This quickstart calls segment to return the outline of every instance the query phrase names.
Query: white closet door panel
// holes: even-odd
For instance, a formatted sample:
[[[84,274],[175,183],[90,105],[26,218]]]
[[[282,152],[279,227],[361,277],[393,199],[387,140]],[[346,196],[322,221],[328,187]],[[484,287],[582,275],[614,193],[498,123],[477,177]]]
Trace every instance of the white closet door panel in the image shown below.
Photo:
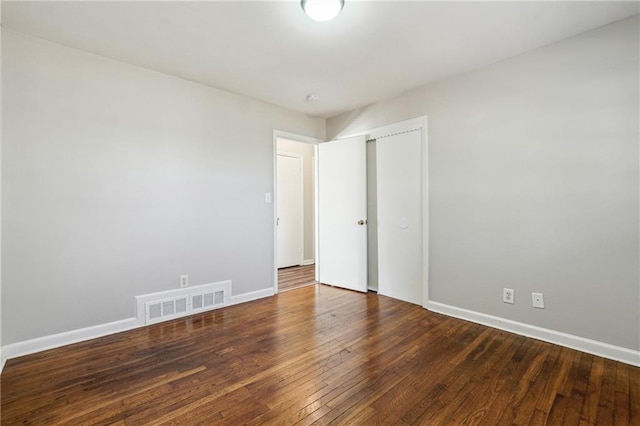
[[[378,287],[381,294],[417,304],[422,304],[423,271],[422,238],[422,164],[421,131],[413,131],[397,135],[385,137],[376,140],[377,187],[378,259]]]

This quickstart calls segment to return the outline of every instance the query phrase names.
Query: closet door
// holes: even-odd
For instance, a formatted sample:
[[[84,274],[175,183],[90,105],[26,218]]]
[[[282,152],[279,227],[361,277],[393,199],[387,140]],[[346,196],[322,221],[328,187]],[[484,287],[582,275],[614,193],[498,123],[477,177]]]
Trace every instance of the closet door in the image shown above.
[[[417,304],[422,304],[423,273],[423,261],[422,188],[422,154],[421,131],[417,130],[376,139],[377,195],[378,280],[379,294],[388,296]]]

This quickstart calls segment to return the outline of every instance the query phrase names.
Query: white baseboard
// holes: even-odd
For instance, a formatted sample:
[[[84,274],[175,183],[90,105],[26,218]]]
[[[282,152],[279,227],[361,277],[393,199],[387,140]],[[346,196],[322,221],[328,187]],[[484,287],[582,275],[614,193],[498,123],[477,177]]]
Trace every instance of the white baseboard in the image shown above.
[[[5,360],[63,346],[133,329],[144,326],[144,322],[135,317],[112,322],[42,337],[6,345],[0,348],[0,373],[5,361]],[[274,295],[274,290],[271,288],[242,294],[231,297],[227,306],[238,304]]]
[[[305,261],[304,259],[301,265],[302,266],[312,265],[315,264],[315,259],[306,259]]]
[[[6,362],[6,359],[3,353],[2,347],[0,347],[0,374],[1,374],[3,369]]]
[[[273,288],[265,289],[247,293],[244,293],[239,295],[235,295],[231,296],[231,299],[229,305],[233,305],[247,302],[267,297],[273,296],[275,293]]]
[[[42,337],[6,345],[3,348],[3,352],[6,358],[9,359],[42,351],[55,348],[112,334],[133,329],[141,326],[140,322],[135,318],[121,320],[112,322],[84,328]]]
[[[506,331],[574,349],[584,352],[636,366],[640,366],[640,351],[630,349],[561,332],[498,317],[448,305],[439,302],[429,301],[426,306],[428,310]]]

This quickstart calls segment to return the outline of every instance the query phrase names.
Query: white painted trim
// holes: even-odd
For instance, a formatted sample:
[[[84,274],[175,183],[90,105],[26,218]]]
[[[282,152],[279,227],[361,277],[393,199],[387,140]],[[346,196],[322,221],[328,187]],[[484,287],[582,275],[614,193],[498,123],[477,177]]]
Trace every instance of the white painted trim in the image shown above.
[[[423,295],[422,305],[425,306],[429,300],[429,244],[430,239],[429,216],[429,202],[430,198],[429,179],[429,158],[428,154],[429,150],[428,137],[428,120],[427,115],[415,120],[420,120],[422,123],[421,133],[422,141],[422,199],[423,203],[422,210],[423,254]]]
[[[336,140],[358,136],[366,136],[369,138],[381,137],[390,133],[395,133],[413,129],[422,128],[426,133],[427,115],[418,117],[370,129],[348,134],[335,139]]]
[[[3,352],[3,348],[1,346],[0,348],[0,374],[1,374],[6,362],[6,359]]]
[[[314,254],[316,266],[315,269],[315,274],[314,278],[316,282],[319,282],[319,266],[320,262],[319,251],[319,231],[320,227],[319,218],[319,204],[318,200],[319,192],[319,186],[318,182],[319,174],[318,148],[318,144],[314,144],[313,168],[314,180]]]
[[[3,346],[4,355],[9,359],[38,352],[63,346],[96,338],[140,327],[142,325],[136,317],[126,319],[84,328],[42,337]]]
[[[323,139],[302,135],[280,130],[274,129],[273,133],[274,141],[278,138],[287,139],[292,141],[305,143],[314,144],[320,143],[324,141]]]
[[[233,296],[231,296],[230,302],[228,306],[239,304],[272,296],[275,294],[273,288],[269,288],[260,290]]]
[[[304,266],[313,265],[315,262],[315,260],[313,259],[305,259],[304,261],[303,259],[302,266]]]
[[[138,328],[144,326],[144,309],[142,315],[142,321],[135,317],[89,327],[65,332],[6,345],[0,349],[1,360],[0,363],[0,373],[5,361],[5,360],[63,346]],[[266,297],[273,296],[274,292],[272,288],[231,296],[229,302],[225,307],[250,301]],[[172,289],[164,293],[170,294],[174,292]]]
[[[462,319],[525,336],[573,349],[636,366],[640,366],[640,351],[630,349],[565,333],[482,313],[428,300],[426,308],[431,311]]]

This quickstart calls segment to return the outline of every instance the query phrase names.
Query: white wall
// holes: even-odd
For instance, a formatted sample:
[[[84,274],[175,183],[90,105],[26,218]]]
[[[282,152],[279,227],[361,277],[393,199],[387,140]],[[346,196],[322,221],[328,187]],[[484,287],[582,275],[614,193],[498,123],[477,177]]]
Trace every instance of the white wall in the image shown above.
[[[3,345],[134,316],[134,296],[178,287],[178,276],[187,272],[193,285],[232,279],[234,295],[273,287],[273,205],[264,203],[264,192],[273,192],[272,172],[273,128],[323,138],[325,121],[218,90],[16,33],[3,29],[3,150],[2,167]]]
[[[428,114],[430,201],[430,298],[434,301],[632,349],[640,350],[639,219],[638,129],[639,69],[638,21],[636,17],[592,31],[470,73],[442,81],[328,120],[327,137],[332,138]],[[546,310],[531,308],[531,291],[544,292]],[[516,289],[516,305],[508,305],[501,302],[502,287]]]
[[[315,245],[315,234],[314,225],[315,221],[314,192],[315,185],[314,180],[314,144],[297,142],[283,138],[277,138],[277,148],[278,152],[293,153],[301,155],[303,159],[303,187],[304,197],[303,204],[304,216],[303,220],[304,238],[303,249],[305,261],[315,261],[314,249]]]

